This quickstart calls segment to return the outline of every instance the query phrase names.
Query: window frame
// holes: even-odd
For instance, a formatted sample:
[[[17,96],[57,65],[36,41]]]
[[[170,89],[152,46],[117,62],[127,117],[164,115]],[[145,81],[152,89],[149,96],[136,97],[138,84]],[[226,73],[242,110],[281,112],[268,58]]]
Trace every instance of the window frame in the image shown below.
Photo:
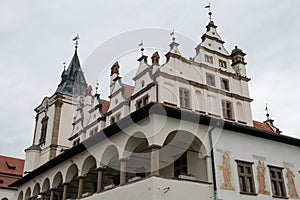
[[[39,143],[40,146],[45,145],[46,141],[46,137],[47,133],[48,123],[49,118],[50,117],[46,116],[41,120],[41,124],[42,124],[40,136]]]
[[[180,107],[185,108],[191,108],[191,94],[190,90],[182,87],[180,87],[179,90],[179,101]]]
[[[227,62],[225,60],[219,59],[219,67],[227,69]]]
[[[136,110],[137,110],[143,107],[149,103],[149,95],[148,94],[142,97],[136,101]]]
[[[188,161],[187,152],[184,152],[181,156],[174,161],[174,177],[178,178],[180,174],[181,175],[188,175]]]
[[[268,165],[270,178],[271,184],[272,194],[273,194],[272,196],[276,198],[288,198],[287,196],[287,192],[285,186],[283,171],[284,168],[275,166]],[[280,177],[278,177],[278,172],[280,173]],[[274,189],[273,183],[275,184],[275,188]],[[275,174],[275,177],[271,175]],[[272,173],[273,170],[274,173]]]
[[[252,167],[254,163],[252,162],[245,161],[241,160],[235,160],[237,164],[237,170],[239,186],[240,190],[240,194],[255,195],[257,195],[255,185],[254,178],[253,167]],[[243,170],[239,170],[241,166]],[[241,177],[242,179],[244,181],[241,181]]]
[[[205,55],[205,62],[208,63],[212,64],[215,62],[213,60],[213,56],[206,54]]]
[[[208,73],[206,73],[206,81],[207,85],[214,87],[216,87],[216,80],[215,75]],[[211,84],[208,80],[209,76],[211,79]]]
[[[221,104],[222,108],[222,113],[224,118],[227,119],[233,120],[234,119],[233,106],[232,102],[228,101],[230,100],[225,100],[223,99],[221,103],[222,105]],[[227,106],[230,105],[229,107]],[[224,106],[225,104],[225,108]],[[230,115],[229,113],[230,111]],[[228,109],[229,108],[231,109]]]
[[[230,91],[229,80],[225,78],[221,78],[220,82],[221,86],[221,89],[226,91]],[[223,88],[223,83],[223,82],[227,83],[226,84],[225,83]]]

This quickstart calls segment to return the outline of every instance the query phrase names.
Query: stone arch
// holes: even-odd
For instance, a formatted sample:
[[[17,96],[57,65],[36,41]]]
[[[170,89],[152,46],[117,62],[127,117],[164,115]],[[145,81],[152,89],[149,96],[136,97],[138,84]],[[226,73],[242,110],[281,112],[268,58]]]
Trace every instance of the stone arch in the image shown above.
[[[197,180],[203,181],[207,181],[207,170],[206,159],[207,151],[201,139],[192,133],[182,130],[177,130],[169,133],[166,138],[163,145],[162,149],[160,151],[160,162],[161,164],[160,169],[162,175],[179,177],[179,175],[184,174],[193,176]]]
[[[41,192],[47,192],[50,188],[50,182],[49,178],[46,178],[43,183],[42,185]]]
[[[81,175],[84,175],[88,173],[91,169],[91,168],[95,168],[97,167],[96,160],[93,156],[92,157],[91,155],[87,157],[84,161],[81,168]]]
[[[237,120],[244,121],[245,121],[244,113],[243,106],[241,102],[237,102],[236,105],[236,113],[237,117],[236,115]]]
[[[128,158],[126,166],[127,177],[130,178],[135,177],[133,176],[145,177],[150,171],[151,153],[149,148],[149,142],[147,138],[144,134],[140,132],[136,132],[131,136],[128,139],[125,144],[123,158]]]
[[[88,196],[91,195],[97,191],[97,179],[98,177],[96,169],[97,167],[96,159],[92,156],[88,156],[84,161],[81,170],[81,174],[85,177],[84,180],[84,185],[83,192],[84,196]]]
[[[5,197],[0,200],[7,200],[9,199]]]
[[[50,197],[50,182],[49,178],[46,178],[43,183],[42,185],[41,192],[44,196],[45,199],[49,199]]]
[[[77,165],[73,163],[68,169],[66,173],[65,180],[66,183],[68,183],[68,186],[67,199],[76,199],[77,197],[77,193],[79,185],[79,174]]]
[[[40,184],[38,183],[36,183],[34,187],[32,195],[33,197],[37,197],[40,193]]]
[[[18,199],[16,200],[23,200],[23,191],[20,191],[19,196],[18,194]]]
[[[104,151],[101,157],[101,166],[106,169],[105,170],[103,173],[103,188],[105,188],[105,186],[112,185],[119,185],[120,181],[120,170],[119,153],[117,147],[114,145],[109,145]]]
[[[31,196],[31,189],[32,188],[28,187],[25,194],[25,200],[29,200]]]
[[[61,172],[57,172],[52,182],[52,189],[54,189],[54,199],[60,199],[62,198],[63,190],[63,177]]]
[[[63,177],[61,172],[57,172],[53,179],[52,184],[52,188],[56,188],[61,184],[63,183]]]

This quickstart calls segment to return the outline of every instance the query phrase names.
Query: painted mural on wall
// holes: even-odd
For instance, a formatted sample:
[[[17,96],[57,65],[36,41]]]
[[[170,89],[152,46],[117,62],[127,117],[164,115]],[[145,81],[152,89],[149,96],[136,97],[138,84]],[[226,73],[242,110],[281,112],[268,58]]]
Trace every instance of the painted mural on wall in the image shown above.
[[[287,181],[288,189],[289,197],[292,198],[299,199],[299,198],[296,188],[295,182],[294,180],[295,176],[293,172],[294,171],[291,171],[288,167],[284,167],[286,168],[286,176],[288,183]]]
[[[224,151],[222,157],[222,165],[220,166],[219,167],[222,172],[223,176],[223,182],[221,186],[221,189],[226,190],[235,190],[232,184],[231,179],[231,172],[230,161],[230,157],[227,151]]]
[[[256,169],[257,167],[257,178],[259,186],[258,189],[258,194],[270,195],[270,194],[266,189],[265,172],[266,168],[264,162],[259,160]]]

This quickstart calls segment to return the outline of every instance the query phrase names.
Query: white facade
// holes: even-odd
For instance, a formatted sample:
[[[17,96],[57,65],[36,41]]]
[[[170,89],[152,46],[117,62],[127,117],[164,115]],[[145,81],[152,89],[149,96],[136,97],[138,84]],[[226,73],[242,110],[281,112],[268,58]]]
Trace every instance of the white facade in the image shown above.
[[[207,26],[207,31],[202,37],[202,41],[196,48],[196,56],[190,60],[181,56],[179,47],[174,38],[169,50],[166,63],[160,65],[158,52],[154,53],[150,64],[145,55],[140,58],[138,71],[133,78],[135,85],[131,86],[124,84],[119,76],[119,64],[115,63],[111,69],[111,77],[109,102],[100,99],[99,94],[91,95],[91,88],[87,88],[86,95],[71,96],[57,93],[50,98],[46,98],[37,109],[37,120],[33,145],[26,150],[26,160],[25,171],[32,171],[14,184],[19,187],[16,199],[20,200],[35,199],[119,199],[181,199],[186,198],[190,200],[199,199],[265,199],[284,198],[297,199],[300,184],[299,167],[300,140],[281,135],[267,123],[253,124],[248,84],[250,80],[246,73],[245,53],[236,47],[230,55],[223,45],[224,43],[216,30],[216,25],[211,21]],[[47,115],[47,130],[44,143],[41,144],[42,133],[45,127],[43,121]],[[274,182],[271,171],[275,166],[276,173],[283,173]],[[277,188],[276,183],[284,185],[284,188]],[[242,172],[241,169],[246,169],[247,173]]]

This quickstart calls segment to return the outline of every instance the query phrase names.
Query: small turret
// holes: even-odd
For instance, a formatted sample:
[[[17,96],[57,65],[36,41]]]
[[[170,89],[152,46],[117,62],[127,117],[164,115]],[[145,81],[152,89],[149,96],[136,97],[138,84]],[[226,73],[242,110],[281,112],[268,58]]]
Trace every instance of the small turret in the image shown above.
[[[152,65],[159,65],[159,61],[160,57],[157,51],[152,55],[151,60],[152,58]]]
[[[113,66],[111,67],[110,82],[110,92],[112,92],[115,82],[119,77],[119,69],[120,67],[118,62],[115,62]]]
[[[232,51],[230,56],[232,61],[232,65],[231,65],[238,75],[245,76],[247,76],[246,71],[246,65],[245,58],[244,58],[246,55],[243,51],[236,46],[235,45],[235,49]]]

